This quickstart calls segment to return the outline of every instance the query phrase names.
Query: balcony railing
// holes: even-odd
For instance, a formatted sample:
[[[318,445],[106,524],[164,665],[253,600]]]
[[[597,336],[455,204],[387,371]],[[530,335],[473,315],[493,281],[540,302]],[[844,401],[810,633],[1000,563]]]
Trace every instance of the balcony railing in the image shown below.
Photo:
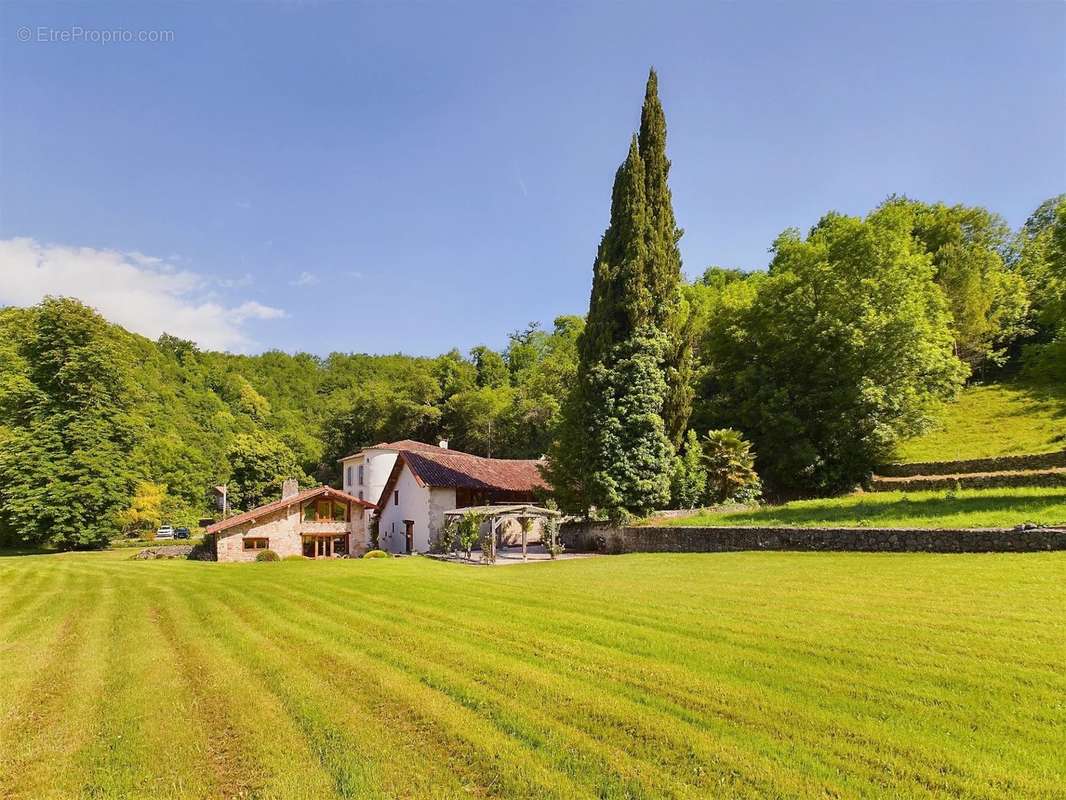
[[[352,528],[350,522],[342,521],[306,521],[301,522],[300,529],[301,534],[343,534],[351,532]]]

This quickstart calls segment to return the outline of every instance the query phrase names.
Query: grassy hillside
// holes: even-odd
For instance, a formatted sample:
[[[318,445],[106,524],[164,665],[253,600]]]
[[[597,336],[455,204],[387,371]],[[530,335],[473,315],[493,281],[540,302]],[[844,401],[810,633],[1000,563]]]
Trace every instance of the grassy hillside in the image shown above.
[[[941,424],[936,430],[902,444],[898,453],[898,461],[905,462],[940,461],[1042,453],[1066,448],[1066,386],[1031,386],[1021,383],[1005,383],[970,387],[964,390],[958,402],[947,407]]]
[[[1033,488],[960,490],[952,493],[940,491],[859,493],[835,498],[795,501],[778,506],[766,506],[749,511],[725,513],[705,513],[670,521],[671,524],[698,526],[754,525],[769,526],[846,526],[945,528],[1009,527],[1026,522],[1041,524],[1066,524],[1066,488]]]
[[[188,562],[132,562],[113,552],[0,559],[0,742],[0,797],[352,797],[656,798],[661,797],[1053,797],[1061,791],[1066,685],[1066,635],[1051,609],[1066,607],[1066,553],[963,556],[765,553],[627,556],[494,569],[442,564],[423,559],[228,565]]]

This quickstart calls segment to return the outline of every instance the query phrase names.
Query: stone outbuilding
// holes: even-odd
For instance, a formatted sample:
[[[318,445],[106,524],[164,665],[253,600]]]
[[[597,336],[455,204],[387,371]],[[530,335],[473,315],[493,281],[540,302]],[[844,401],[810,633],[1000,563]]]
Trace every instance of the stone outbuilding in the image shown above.
[[[270,549],[281,557],[301,555],[311,558],[326,558],[363,555],[369,547],[365,510],[374,510],[375,504],[327,486],[298,491],[287,482],[281,499],[207,526],[205,533],[219,562],[254,561],[259,552]]]

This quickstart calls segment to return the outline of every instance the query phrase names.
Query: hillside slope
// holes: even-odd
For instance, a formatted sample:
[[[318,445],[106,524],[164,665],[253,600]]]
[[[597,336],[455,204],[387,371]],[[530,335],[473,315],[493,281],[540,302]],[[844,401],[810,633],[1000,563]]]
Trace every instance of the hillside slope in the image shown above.
[[[965,389],[957,402],[947,408],[940,426],[935,430],[902,444],[897,453],[899,462],[941,461],[984,458],[1007,455],[1026,455],[1066,449],[1066,387],[1029,385],[1021,382],[976,385]]]

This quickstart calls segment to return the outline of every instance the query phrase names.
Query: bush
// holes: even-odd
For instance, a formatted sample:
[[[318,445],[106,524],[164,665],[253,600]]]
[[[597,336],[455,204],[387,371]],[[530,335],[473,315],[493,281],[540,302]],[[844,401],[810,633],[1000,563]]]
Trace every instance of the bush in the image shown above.
[[[267,549],[259,552],[256,556],[255,561],[258,562],[276,562],[281,560],[277,553],[271,549]]]
[[[385,551],[378,549],[373,549],[364,554],[363,558],[368,559],[390,558],[391,554]]]
[[[283,561],[303,561],[312,560],[307,557],[299,554],[286,556],[281,559]]]

